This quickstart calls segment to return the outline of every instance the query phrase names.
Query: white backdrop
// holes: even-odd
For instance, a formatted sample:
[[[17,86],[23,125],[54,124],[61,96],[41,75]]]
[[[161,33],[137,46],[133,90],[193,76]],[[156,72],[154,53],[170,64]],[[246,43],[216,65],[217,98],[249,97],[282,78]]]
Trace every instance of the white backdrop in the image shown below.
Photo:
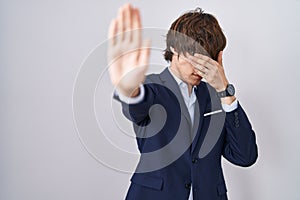
[[[58,200],[73,199],[100,200],[123,199],[128,187],[130,174],[118,172],[101,164],[88,153],[80,141],[73,122],[72,101],[73,86],[82,62],[95,47],[106,39],[107,30],[110,20],[116,15],[118,7],[126,2],[121,0],[109,2],[90,0],[85,1],[73,0],[40,1],[2,0],[0,6],[1,47],[0,70],[0,196],[0,200]],[[223,163],[230,200],[299,200],[300,168],[299,104],[300,92],[297,82],[299,78],[300,16],[298,15],[300,8],[300,0],[278,1],[223,1],[219,0],[203,1],[137,1],[130,1],[141,9],[144,26],[168,29],[172,21],[186,11],[199,7],[216,16],[224,30],[228,43],[224,53],[224,64],[229,80],[235,84],[238,98],[246,110],[256,132],[259,149],[259,158],[257,163],[249,168],[238,168],[225,161]],[[152,62],[166,64],[157,52],[152,55]],[[127,146],[135,145],[133,141]]]

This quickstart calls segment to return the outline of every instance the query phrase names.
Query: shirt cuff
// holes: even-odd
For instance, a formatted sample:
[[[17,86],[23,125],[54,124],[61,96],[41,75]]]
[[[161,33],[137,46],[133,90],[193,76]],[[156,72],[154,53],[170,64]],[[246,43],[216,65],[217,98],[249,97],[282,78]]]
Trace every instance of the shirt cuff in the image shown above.
[[[144,98],[145,94],[145,89],[143,85],[141,84],[139,87],[140,91],[139,95],[135,97],[128,97],[122,94],[116,90],[116,94],[118,95],[120,100],[125,103],[128,104],[137,104],[141,102]]]
[[[222,102],[222,107],[225,112],[230,112],[234,110],[238,107],[238,102],[236,98],[235,101],[233,101],[230,105],[223,103]]]

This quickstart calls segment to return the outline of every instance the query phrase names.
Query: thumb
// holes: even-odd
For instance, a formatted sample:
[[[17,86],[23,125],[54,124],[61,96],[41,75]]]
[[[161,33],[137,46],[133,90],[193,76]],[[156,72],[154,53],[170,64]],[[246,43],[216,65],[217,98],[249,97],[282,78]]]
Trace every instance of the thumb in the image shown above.
[[[222,64],[223,61],[222,55],[223,57],[223,51],[220,51],[218,55],[217,62],[222,66],[223,66],[223,62]]]

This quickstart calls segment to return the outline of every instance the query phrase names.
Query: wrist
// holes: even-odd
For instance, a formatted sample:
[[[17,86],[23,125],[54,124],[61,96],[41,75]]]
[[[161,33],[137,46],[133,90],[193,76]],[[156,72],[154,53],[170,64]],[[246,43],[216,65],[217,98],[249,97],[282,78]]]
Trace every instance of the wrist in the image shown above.
[[[230,83],[226,80],[223,84],[224,85],[222,85],[217,88],[215,88],[217,92],[225,91],[224,90],[228,87],[226,86]]]
[[[138,96],[140,92],[140,88],[138,87],[134,89],[125,90],[120,88],[117,88],[117,91],[123,95],[127,97],[134,97]]]
[[[233,85],[231,84],[227,84],[227,85],[225,89],[225,90],[218,92],[217,90],[217,95],[219,98],[230,97],[235,95],[235,89]]]
[[[221,103],[225,104],[230,105],[236,100],[236,97],[234,96],[226,96],[228,97],[224,97],[220,98],[221,102]]]

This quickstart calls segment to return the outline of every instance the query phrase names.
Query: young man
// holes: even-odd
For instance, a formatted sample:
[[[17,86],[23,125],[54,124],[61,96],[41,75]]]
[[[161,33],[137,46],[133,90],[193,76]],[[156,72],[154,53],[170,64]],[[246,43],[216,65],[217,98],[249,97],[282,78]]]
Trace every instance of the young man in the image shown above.
[[[142,39],[140,14],[138,9],[127,4],[120,8],[117,19],[112,20],[109,32],[110,43],[108,50],[108,59],[111,65],[109,70],[111,80],[118,90],[115,98],[121,102],[124,115],[133,122],[138,146],[141,153],[140,161],[134,174],[131,179],[131,184],[126,197],[127,200],[183,200],[191,199],[198,200],[227,200],[226,188],[221,165],[221,155],[235,165],[247,167],[253,165],[257,158],[257,146],[254,132],[244,111],[234,95],[234,86],[230,84],[225,75],[222,63],[222,52],[226,45],[226,39],[215,17],[205,13],[200,9],[186,13],[173,22],[167,36],[165,58],[171,65],[161,73],[145,76],[150,56],[150,41]],[[207,82],[202,81],[203,77]]]

